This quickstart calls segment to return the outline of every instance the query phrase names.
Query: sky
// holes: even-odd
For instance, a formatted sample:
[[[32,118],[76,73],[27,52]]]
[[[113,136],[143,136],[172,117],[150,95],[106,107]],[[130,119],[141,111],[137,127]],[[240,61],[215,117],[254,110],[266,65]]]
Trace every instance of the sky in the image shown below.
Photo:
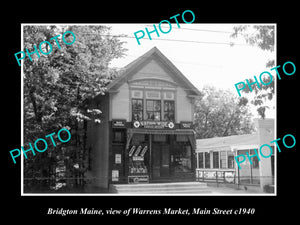
[[[122,46],[127,49],[126,54],[123,58],[113,60],[110,66],[120,68],[125,66],[154,47],[156,47],[200,90],[206,85],[214,86],[220,89],[228,89],[234,94],[238,95],[234,85],[239,82],[243,81],[247,78],[259,77],[260,73],[264,71],[268,71],[276,77],[275,73],[266,67],[266,62],[271,59],[276,59],[276,50],[273,52],[264,51],[257,47],[248,45],[243,37],[233,38],[229,36],[233,31],[233,27],[241,24],[199,24],[195,23],[187,24],[179,21],[180,28],[178,28],[176,23],[172,23],[172,28],[170,32],[166,34],[159,32],[159,38],[155,32],[151,34],[152,40],[149,39],[146,33],[145,28],[152,32],[153,28],[153,24],[104,24],[111,27],[111,35],[127,35],[132,38],[118,38],[126,43]],[[270,118],[275,118],[275,111],[274,107],[277,98],[273,98],[274,99],[270,104],[270,109],[266,111],[266,116]],[[142,29],[145,33],[145,37],[139,40],[140,46],[134,37],[134,33]],[[163,23],[161,28],[165,31],[169,30],[169,24]],[[252,107],[251,112],[257,117],[256,109]],[[252,33],[256,31],[250,29],[249,32]],[[155,24],[157,28],[159,24]]]

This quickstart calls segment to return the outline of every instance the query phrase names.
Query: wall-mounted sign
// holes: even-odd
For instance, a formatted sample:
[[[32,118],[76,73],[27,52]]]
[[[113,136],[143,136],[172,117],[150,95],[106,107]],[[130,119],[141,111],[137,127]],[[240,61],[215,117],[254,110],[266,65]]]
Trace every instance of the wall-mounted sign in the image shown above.
[[[128,183],[149,183],[149,176],[147,175],[143,175],[145,176],[128,176]]]
[[[163,96],[165,100],[174,100],[174,92],[163,92]]]
[[[130,84],[132,86],[136,86],[153,87],[175,87],[175,84],[171,83],[171,82],[159,80],[152,79],[148,79],[146,80],[141,80],[131,81]]]
[[[192,129],[193,127],[193,123],[191,122],[180,122],[180,128],[183,129]]]
[[[121,154],[115,154],[115,164],[121,164]]]
[[[131,93],[131,97],[133,98],[137,98],[142,99],[143,97],[143,91],[141,90],[132,90]]]
[[[134,161],[144,161],[144,157],[140,156],[133,156],[132,159]]]
[[[119,170],[112,170],[112,181],[119,181]]]
[[[196,172],[196,176],[197,180],[201,181],[214,182],[221,182],[234,183],[235,175],[235,171],[229,170],[231,171],[227,171],[221,170],[222,171],[216,170],[210,170],[206,169],[202,170],[201,169],[197,169]]]
[[[112,120],[112,128],[125,128],[126,124],[126,120]]]
[[[146,91],[146,98],[151,99],[159,99],[160,101],[161,97],[161,93],[158,91]]]
[[[162,129],[167,128],[172,129],[176,126],[175,125],[172,121],[134,121],[133,123],[133,127],[136,128],[143,128],[158,129]]]

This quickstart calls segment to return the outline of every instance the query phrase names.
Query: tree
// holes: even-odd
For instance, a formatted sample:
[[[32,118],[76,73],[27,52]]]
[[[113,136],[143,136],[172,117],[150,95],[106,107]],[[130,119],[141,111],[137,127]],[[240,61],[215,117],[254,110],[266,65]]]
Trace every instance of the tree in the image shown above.
[[[48,145],[47,153],[40,153],[35,156],[29,158],[24,161],[24,177],[29,180],[33,177],[39,177],[43,178],[42,184],[48,191],[50,186],[49,178],[55,174],[59,168],[65,167],[68,172],[68,178],[73,178],[76,185],[84,183],[84,178],[86,154],[85,144],[86,132],[86,120],[101,120],[101,109],[90,109],[83,103],[85,99],[91,98],[99,94],[105,94],[105,87],[118,75],[118,71],[109,67],[110,61],[115,58],[122,57],[125,50],[119,40],[109,35],[109,27],[103,26],[24,26],[24,48],[26,48],[31,52],[34,44],[38,46],[42,41],[49,41],[52,45],[52,52],[48,55],[32,55],[33,61],[30,61],[27,56],[24,60],[24,145],[29,142],[33,143],[36,139],[57,131],[63,127],[70,129],[72,137],[67,146],[58,144],[55,148]],[[71,45],[65,45],[61,39],[63,33],[68,30],[73,32],[76,37],[76,41]],[[60,44],[60,49],[51,38],[60,35],[57,39]],[[66,41],[70,43],[73,39],[72,35],[65,35]],[[46,53],[51,47],[46,43],[43,47]],[[27,182],[28,191],[30,190],[31,182]]]
[[[240,34],[246,41],[246,42],[253,46],[256,46],[266,51],[274,52],[275,44],[274,34],[275,32],[275,26],[271,25],[256,25],[252,26],[248,25],[242,25],[234,27],[234,32],[230,37],[237,38]],[[253,105],[257,106],[257,111],[259,115],[263,118],[265,118],[265,112],[268,107],[265,103],[273,98],[274,94],[274,82],[275,78],[272,75],[273,80],[271,84],[266,86],[261,83],[261,90],[255,85],[252,86],[256,94],[254,98],[251,102]],[[270,68],[275,66],[275,60],[271,58],[266,64],[266,68]],[[247,85],[243,92],[250,93],[250,89]],[[254,79],[248,78],[250,83],[254,82]],[[267,84],[270,78],[264,78]]]
[[[207,138],[227,136],[234,135],[251,133],[253,130],[253,125],[251,121],[251,114],[249,113],[248,100],[243,97],[239,98],[234,96],[231,92],[222,90],[218,90],[213,87],[205,86],[201,91],[203,94],[200,99],[196,100],[195,107],[195,122],[196,138]]]

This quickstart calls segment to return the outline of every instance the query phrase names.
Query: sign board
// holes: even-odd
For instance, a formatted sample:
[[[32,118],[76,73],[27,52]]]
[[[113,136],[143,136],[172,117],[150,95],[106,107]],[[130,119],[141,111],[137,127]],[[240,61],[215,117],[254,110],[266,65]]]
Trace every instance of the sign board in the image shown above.
[[[197,180],[207,182],[221,182],[234,183],[235,175],[235,171],[213,170],[203,170],[197,169],[196,172],[196,176]]]
[[[112,120],[112,128],[125,128],[126,126],[126,120]]]
[[[144,161],[144,157],[140,156],[133,156],[132,159],[134,161]]]
[[[171,82],[164,81],[160,80],[152,79],[144,79],[146,80],[141,80],[131,81],[130,84],[132,86],[137,86],[154,87],[167,87],[174,88],[175,86],[176,85]]]
[[[133,127],[136,128],[140,128],[157,129],[162,129],[166,128],[171,129],[175,128],[175,124],[171,121],[134,121],[133,123]]]
[[[235,172],[234,171],[232,172],[224,172],[225,181],[229,183],[234,183]]]
[[[112,170],[112,181],[119,181],[119,170]]]
[[[121,164],[121,154],[115,154],[115,164]]]
[[[128,183],[149,183],[149,177],[148,175],[145,175],[141,176],[128,176]]]
[[[192,129],[193,127],[193,126],[192,122],[180,122],[180,128],[183,129]]]

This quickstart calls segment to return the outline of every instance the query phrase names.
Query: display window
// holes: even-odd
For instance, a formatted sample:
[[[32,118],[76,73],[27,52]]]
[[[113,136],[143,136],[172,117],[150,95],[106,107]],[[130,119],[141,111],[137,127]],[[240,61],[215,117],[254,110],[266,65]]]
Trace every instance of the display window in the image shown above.
[[[140,177],[143,177],[143,182],[148,182],[149,180],[149,175],[148,177],[149,171],[149,162],[148,145],[132,145],[129,150],[128,155],[128,177],[131,178],[135,178],[133,179],[129,179],[129,182],[139,183]]]
[[[130,183],[147,182],[147,179],[149,179],[149,156],[148,135],[139,134],[135,134],[132,139],[131,144],[128,149],[127,153],[128,165],[127,170],[128,168],[128,182]]]
[[[173,167],[174,172],[191,172],[192,170],[191,158],[192,154],[191,151],[191,147],[187,145],[179,145],[178,147],[174,148],[172,153],[171,160]]]

